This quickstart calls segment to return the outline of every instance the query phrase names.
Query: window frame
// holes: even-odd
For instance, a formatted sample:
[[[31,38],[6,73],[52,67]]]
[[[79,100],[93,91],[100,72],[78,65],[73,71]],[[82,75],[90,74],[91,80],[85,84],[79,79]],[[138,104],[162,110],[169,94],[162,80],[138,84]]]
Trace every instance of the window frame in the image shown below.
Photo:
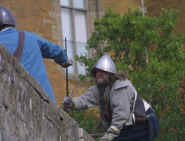
[[[74,42],[74,46],[72,47],[74,47],[73,52],[74,56],[78,54],[77,51],[78,44],[76,40],[75,21],[75,13],[76,11],[81,12],[83,12],[85,17],[86,33],[86,37],[88,40],[88,0],[84,0],[83,3],[84,1],[84,8],[78,8],[73,6],[74,4],[74,0],[71,0],[69,4],[69,6],[64,5],[63,6],[61,2],[59,2],[60,8],[61,13],[62,11],[62,9],[65,8],[69,10],[70,11],[71,25],[72,37],[72,41],[67,40],[70,42]],[[79,75],[80,75],[78,68],[78,64],[75,60],[73,65],[74,67],[74,72],[69,74],[69,75],[77,77]],[[64,39],[63,34],[62,35],[62,43],[64,46],[65,42],[64,44]],[[63,33],[63,30],[61,27],[61,34],[62,33]],[[88,54],[89,56],[89,50],[87,50]],[[62,28],[62,23],[61,21],[61,26]],[[62,13],[61,16],[62,18]]]

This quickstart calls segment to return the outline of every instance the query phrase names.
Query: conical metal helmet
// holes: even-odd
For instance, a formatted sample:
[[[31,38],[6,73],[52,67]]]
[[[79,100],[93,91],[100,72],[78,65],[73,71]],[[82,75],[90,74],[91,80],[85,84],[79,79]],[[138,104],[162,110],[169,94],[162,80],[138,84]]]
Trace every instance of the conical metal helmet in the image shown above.
[[[13,15],[10,11],[10,10],[4,7],[0,6],[0,25],[10,25],[15,26],[16,24],[16,23],[15,19]]]
[[[95,75],[96,69],[97,69],[107,72],[114,74],[116,73],[116,68],[115,64],[111,58],[110,56],[106,55],[105,55],[101,57],[98,61],[96,65],[92,70],[92,74]]]

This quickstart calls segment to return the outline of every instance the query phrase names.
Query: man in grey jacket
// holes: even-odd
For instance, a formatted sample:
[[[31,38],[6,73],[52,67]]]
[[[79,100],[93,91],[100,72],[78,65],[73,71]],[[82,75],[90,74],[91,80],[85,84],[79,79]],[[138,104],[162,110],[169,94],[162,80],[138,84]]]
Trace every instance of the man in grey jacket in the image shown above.
[[[138,135],[135,139],[124,138],[128,135],[125,131],[131,132],[129,130],[134,128],[135,123],[134,119],[134,109],[136,98],[137,93],[135,89],[129,80],[123,77],[119,78],[116,74],[116,69],[115,64],[112,60],[108,55],[103,55],[98,61],[96,65],[93,69],[92,74],[95,78],[96,84],[88,89],[85,93],[78,97],[69,98],[71,97],[65,97],[63,102],[64,110],[67,111],[70,109],[86,109],[93,106],[98,106],[100,112],[102,124],[106,130],[105,135],[99,141],[113,141],[111,140],[118,141],[149,141],[144,139],[146,135],[145,133],[138,137]],[[140,125],[142,129],[147,130],[147,126],[144,122]],[[130,137],[134,136],[129,133]]]

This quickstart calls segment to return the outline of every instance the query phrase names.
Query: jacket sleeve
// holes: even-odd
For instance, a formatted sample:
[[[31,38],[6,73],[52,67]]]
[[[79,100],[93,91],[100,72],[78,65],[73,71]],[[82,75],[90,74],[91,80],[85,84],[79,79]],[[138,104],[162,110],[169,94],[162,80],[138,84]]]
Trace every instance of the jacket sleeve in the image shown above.
[[[75,106],[75,109],[81,110],[83,109],[87,109],[89,107],[96,106],[98,103],[98,98],[97,94],[98,96],[98,91],[97,91],[95,86],[91,87],[84,93],[82,95],[78,97],[73,97],[73,99],[72,99]]]
[[[55,44],[54,44],[51,42],[35,34],[36,39],[41,51],[43,57],[45,58],[54,59],[54,61],[58,64],[62,66],[67,62],[67,55],[66,50],[65,50],[61,47]]]

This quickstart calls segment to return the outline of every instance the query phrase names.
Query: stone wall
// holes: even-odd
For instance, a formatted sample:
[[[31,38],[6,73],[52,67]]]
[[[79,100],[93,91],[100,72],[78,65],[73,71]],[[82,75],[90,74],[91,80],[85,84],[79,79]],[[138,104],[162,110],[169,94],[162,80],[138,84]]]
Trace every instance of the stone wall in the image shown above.
[[[86,132],[79,128],[76,122],[66,113],[51,101],[34,79],[18,64],[17,60],[8,53],[0,46],[0,83],[1,81],[0,90],[0,141],[94,141]]]
[[[185,34],[185,17],[184,19],[185,15],[185,1],[183,0],[157,0],[149,1],[145,0],[145,5],[147,9],[149,15],[155,16],[159,16],[163,8],[164,9],[173,9],[178,10],[179,13],[178,18],[178,22],[176,28],[178,32]]]
[[[136,9],[140,7],[140,2],[141,4],[140,0],[102,0],[101,3],[102,7],[105,9],[111,8],[113,11],[114,12],[118,13],[122,15],[126,12],[127,12],[129,8],[132,9]]]

